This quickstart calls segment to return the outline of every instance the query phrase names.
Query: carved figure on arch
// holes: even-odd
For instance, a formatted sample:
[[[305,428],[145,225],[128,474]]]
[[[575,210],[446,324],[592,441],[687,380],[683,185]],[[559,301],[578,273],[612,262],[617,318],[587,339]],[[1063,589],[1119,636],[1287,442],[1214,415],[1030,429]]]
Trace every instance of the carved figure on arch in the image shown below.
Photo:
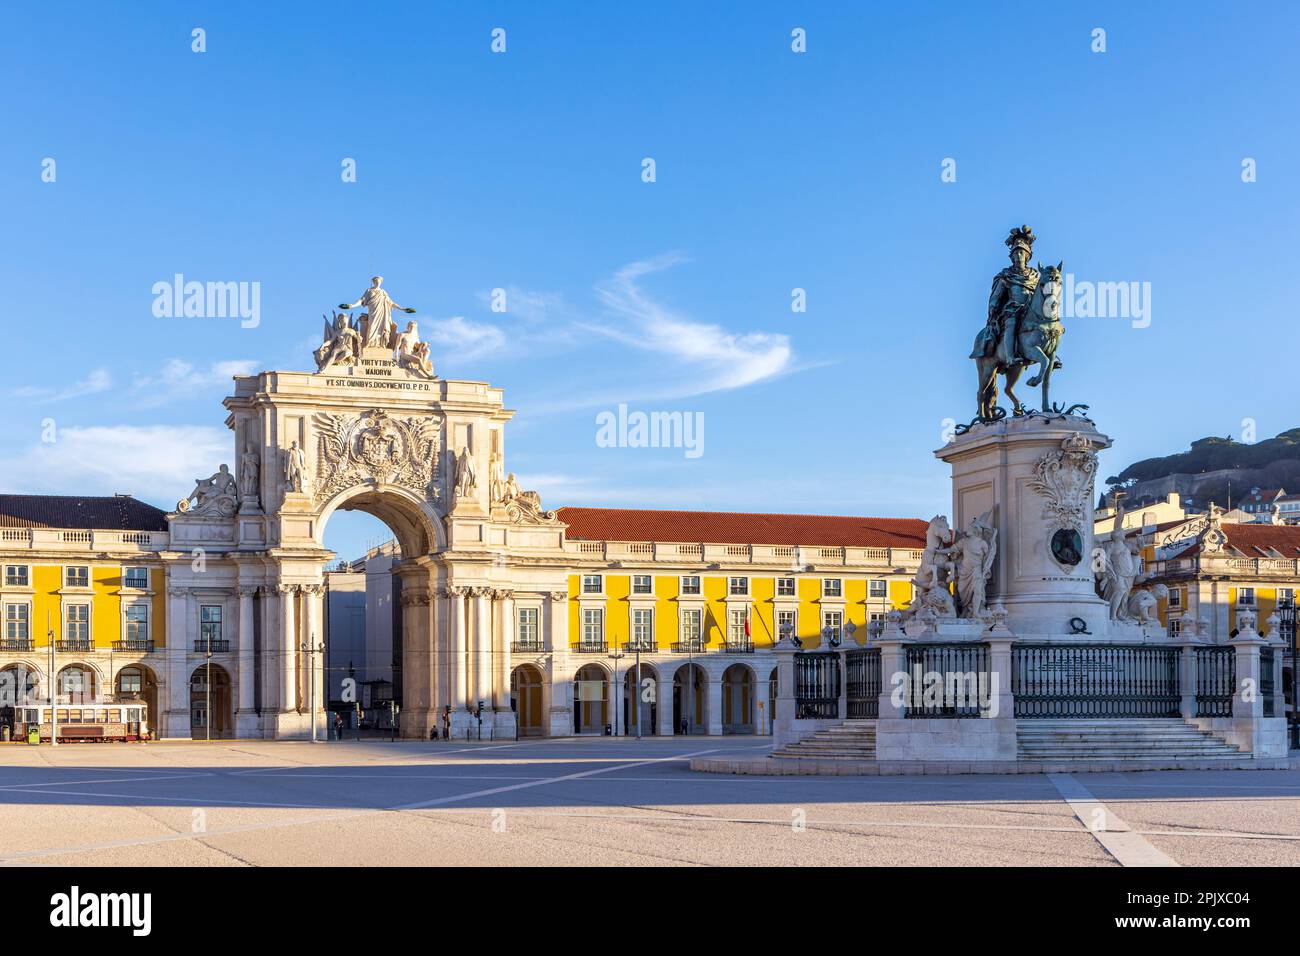
[[[284,450],[283,457],[283,475],[287,491],[301,493],[305,491],[306,473],[306,459],[305,454],[299,446],[297,440],[292,440],[289,448]]]
[[[351,324],[349,315],[335,312],[332,321],[327,318],[325,322],[323,343],[314,354],[319,371],[335,365],[354,365],[359,361],[361,344],[360,334]]]
[[[476,488],[476,477],[473,462],[467,447],[463,446],[455,461],[455,473],[454,478],[456,498],[468,498],[474,495]]]
[[[237,489],[235,478],[230,474],[228,465],[221,464],[217,472],[207,478],[196,479],[195,487],[188,497],[177,502],[177,511],[203,516],[231,517],[235,514]]]

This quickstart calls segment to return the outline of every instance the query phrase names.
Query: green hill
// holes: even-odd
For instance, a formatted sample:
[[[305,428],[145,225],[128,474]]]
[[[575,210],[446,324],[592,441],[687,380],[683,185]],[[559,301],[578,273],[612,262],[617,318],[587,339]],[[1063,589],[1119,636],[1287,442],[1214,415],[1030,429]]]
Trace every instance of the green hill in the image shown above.
[[[1293,428],[1272,438],[1254,443],[1242,443],[1231,438],[1207,437],[1193,442],[1187,451],[1167,456],[1145,459],[1134,463],[1105,481],[1109,490],[1119,487],[1129,488],[1144,482],[1161,479],[1174,474],[1195,475],[1231,470],[1240,473],[1232,476],[1217,476],[1196,487],[1197,498],[1225,501],[1228,482],[1241,494],[1251,487],[1283,487],[1292,492],[1300,492],[1300,428]]]

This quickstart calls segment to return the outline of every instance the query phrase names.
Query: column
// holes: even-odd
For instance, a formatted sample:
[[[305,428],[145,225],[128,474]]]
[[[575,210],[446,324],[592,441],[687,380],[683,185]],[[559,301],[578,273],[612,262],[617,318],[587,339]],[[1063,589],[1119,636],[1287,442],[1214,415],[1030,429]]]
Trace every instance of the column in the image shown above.
[[[449,674],[451,686],[450,703],[453,711],[462,711],[467,708],[468,694],[468,678],[466,662],[467,650],[465,600],[467,588],[462,587],[448,587],[448,599],[452,606],[449,623],[452,627],[449,643],[451,647],[451,658],[449,662]]]
[[[275,604],[276,590],[274,586],[263,585],[258,590],[260,595],[261,631],[260,664],[261,716],[275,713],[277,709],[279,686],[275,635],[278,633],[275,618]],[[263,724],[263,733],[269,736],[270,726]]]
[[[296,586],[281,584],[278,588],[281,612],[279,650],[279,710],[281,714],[297,711],[298,682],[297,677],[297,633],[295,607]]]
[[[669,670],[669,666],[665,665],[662,671],[656,687],[657,697],[657,726],[656,733],[661,736],[672,736],[675,732],[673,720],[673,677]]]
[[[506,589],[495,592],[498,598],[499,632],[497,639],[495,684],[496,690],[494,705],[497,712],[510,713],[511,658],[510,654],[516,628],[514,595],[513,591]]]
[[[723,684],[721,676],[710,673],[706,670],[704,685],[706,693],[705,705],[706,727],[707,734],[711,736],[721,736],[723,732]]]
[[[490,708],[492,704],[491,675],[491,657],[492,639],[489,588],[478,587],[473,590],[475,608],[472,658],[475,664],[474,689],[474,706],[477,710],[479,700],[483,702],[486,708]]]
[[[255,588],[241,585],[237,590],[239,604],[238,617],[238,673],[238,711],[242,714],[251,714],[255,708],[254,665],[254,623],[253,600]]]
[[[321,629],[320,605],[322,601],[323,585],[313,584],[302,587],[305,620],[302,642],[307,645],[304,661],[308,670],[304,684],[307,699],[303,703],[310,709],[314,709],[310,716],[313,721],[324,710],[323,655],[324,634]]]
[[[551,651],[550,680],[549,734],[553,737],[570,736],[574,734],[573,703],[573,672],[568,661],[569,638],[568,633],[568,595],[566,591],[547,592],[547,610],[544,626],[544,646]]]
[[[187,656],[191,638],[188,627],[187,608],[188,588],[169,586],[167,590],[166,619],[166,640],[167,680],[165,713],[158,726],[165,737],[190,737],[189,694],[189,676],[187,666]],[[57,681],[57,674],[52,677],[52,681]]]

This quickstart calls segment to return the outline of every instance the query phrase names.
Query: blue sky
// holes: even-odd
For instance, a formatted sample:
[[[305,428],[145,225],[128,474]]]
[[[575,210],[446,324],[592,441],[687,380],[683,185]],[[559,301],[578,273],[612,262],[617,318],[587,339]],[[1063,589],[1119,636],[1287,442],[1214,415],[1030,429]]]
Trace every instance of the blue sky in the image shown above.
[[[973,416],[973,371],[967,357],[1011,225],[1032,224],[1042,262],[1062,260],[1077,280],[1150,282],[1151,325],[1120,318],[1068,320],[1053,398],[1084,403],[1115,442],[1102,474],[1254,420],[1260,439],[1298,424],[1295,391],[1299,147],[1295,122],[1297,8],[1291,4],[1003,4],[170,3],[7,5],[0,9],[0,79],[6,122],[0,161],[0,273],[10,318],[0,442],[0,490],[99,493],[127,490],[166,507],[233,453],[220,403],[234,370],[309,367],[324,310],[357,297],[377,272],[400,303],[414,306],[440,376],[491,380],[519,413],[507,436],[508,465],[550,505],[575,504],[927,516],[949,508],[945,467],[932,458],[946,420]],[[597,447],[595,415],[618,406],[705,413],[705,452]],[[151,286],[179,272],[189,279],[261,283],[261,323],[153,316]],[[338,515],[328,543],[349,555],[383,530]],[[509,312],[489,310],[491,289],[506,288]],[[807,53],[790,51],[792,28],[807,30]],[[506,29],[507,52],[489,51],[494,27]],[[790,312],[794,287],[806,289],[807,312]],[[657,182],[641,182],[642,158],[655,158]],[[206,29],[207,52],[191,52],[193,28]],[[343,159],[356,160],[357,182],[341,182]],[[1256,160],[1257,182],[1241,182],[1244,158]],[[1091,52],[1095,27],[1106,29],[1106,53]],[[941,182],[943,159],[956,160],[957,181]],[[44,158],[56,160],[56,181],[41,181]],[[40,441],[51,418],[58,440]]]

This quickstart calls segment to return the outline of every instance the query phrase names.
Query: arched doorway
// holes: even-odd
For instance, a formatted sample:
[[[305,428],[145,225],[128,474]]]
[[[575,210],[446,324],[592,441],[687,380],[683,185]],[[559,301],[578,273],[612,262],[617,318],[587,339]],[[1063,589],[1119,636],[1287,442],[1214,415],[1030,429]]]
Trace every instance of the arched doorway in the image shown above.
[[[603,734],[605,726],[609,723],[609,710],[608,699],[609,684],[607,671],[600,664],[590,663],[579,669],[573,682],[574,704],[574,734]]]
[[[769,676],[769,692],[767,714],[764,716],[767,724],[766,734],[770,735],[774,734],[775,717],[778,695],[778,669],[774,667]]]
[[[156,678],[151,669],[143,665],[134,664],[123,667],[118,673],[115,680],[115,696],[120,700],[140,700],[146,705],[146,724],[152,728],[158,726],[160,715],[158,711],[158,690]]]
[[[231,709],[231,690],[229,674],[222,666],[214,664],[204,664],[195,669],[190,679],[190,698],[191,734],[194,739],[229,737],[233,724]]]
[[[82,664],[71,664],[61,669],[58,676],[58,693],[61,703],[76,706],[93,703],[97,700],[98,691],[97,674],[90,666]]]
[[[513,669],[511,677],[511,690],[512,706],[515,711],[519,736],[542,736],[545,732],[543,717],[543,695],[544,679],[539,669],[532,664],[523,664]]]
[[[674,675],[673,698],[673,726],[675,734],[703,734],[707,732],[707,723],[705,701],[707,682],[707,676],[703,668],[697,664],[688,664],[680,667]]]
[[[7,665],[0,669],[0,707],[11,706],[19,706],[40,701],[40,673],[32,666],[22,662]]]
[[[640,666],[640,678],[638,682],[636,664],[630,665],[624,677],[621,711],[622,728],[625,735],[654,735],[656,731],[658,707],[657,697],[658,675],[655,668],[643,662]]]
[[[755,733],[754,712],[754,675],[747,665],[737,663],[732,665],[724,672],[722,684],[722,704],[723,730],[724,734],[751,734]]]
[[[438,713],[447,701],[438,699],[440,679],[445,689],[445,661],[429,666],[429,604],[438,598],[429,571],[417,562],[442,545],[442,532],[430,504],[404,488],[358,486],[335,495],[323,506],[316,533],[322,546],[340,557],[323,571],[323,653],[310,660],[320,676],[311,688],[301,676],[298,706],[305,715],[310,698],[327,726],[334,727],[335,714],[341,715],[345,729],[357,735],[387,738],[395,733],[423,740],[445,731]],[[485,699],[488,709],[485,725],[490,736],[493,706],[509,711],[511,675],[501,674],[501,694],[475,689],[474,699]]]

